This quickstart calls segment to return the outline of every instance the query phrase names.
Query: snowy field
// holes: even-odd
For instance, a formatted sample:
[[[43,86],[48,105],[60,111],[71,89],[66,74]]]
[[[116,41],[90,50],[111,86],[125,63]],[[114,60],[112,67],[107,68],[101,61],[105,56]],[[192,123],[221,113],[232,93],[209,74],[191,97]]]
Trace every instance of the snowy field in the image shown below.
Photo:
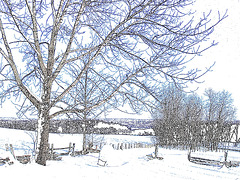
[[[6,165],[0,166],[0,179],[28,180],[32,179],[65,180],[71,179],[78,180],[83,180],[87,179],[92,180],[118,180],[138,179],[136,180],[173,179],[197,179],[206,180],[210,179],[231,180],[235,180],[240,179],[240,167],[234,168],[223,168],[193,164],[187,160],[187,151],[175,150],[159,149],[159,155],[165,158],[162,160],[149,160],[145,155],[153,153],[154,148],[138,148],[140,149],[117,150],[112,150],[108,158],[108,166],[102,167],[97,165],[99,154],[95,153],[76,157],[66,156],[63,157],[62,161],[48,161],[46,166],[41,166],[33,162],[25,165],[15,162],[12,166]],[[25,131],[0,128],[0,157],[11,156],[5,150],[5,144],[9,143],[13,144],[16,154],[22,155],[31,153],[32,143],[32,139]],[[60,147],[68,146],[69,142],[76,143],[76,148],[82,148],[80,147],[82,136],[80,135],[68,135],[50,134],[50,143],[54,143],[55,147],[59,146]],[[104,135],[104,141],[109,143],[126,142],[138,142],[151,143],[151,137],[136,136]],[[211,153],[199,152],[201,153],[193,153],[194,156],[204,157],[219,160],[223,160],[223,152]],[[240,153],[234,152],[229,152],[229,160],[240,160]]]

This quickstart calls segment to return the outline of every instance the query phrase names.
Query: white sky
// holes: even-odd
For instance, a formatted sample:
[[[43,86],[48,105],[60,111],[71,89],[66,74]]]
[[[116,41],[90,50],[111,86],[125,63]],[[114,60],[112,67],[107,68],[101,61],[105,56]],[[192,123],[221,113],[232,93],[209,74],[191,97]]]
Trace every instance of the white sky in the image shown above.
[[[234,105],[238,108],[238,112],[237,119],[240,119],[240,79],[240,0],[197,0],[193,8],[197,7],[198,12],[207,12],[212,9],[212,17],[218,17],[218,10],[223,14],[227,8],[228,10],[228,18],[223,21],[216,27],[214,32],[210,38],[213,39],[220,43],[218,45],[212,48],[205,52],[202,56],[198,57],[194,61],[196,65],[203,67],[207,67],[216,62],[215,66],[213,67],[213,71],[205,75],[201,80],[203,80],[206,82],[196,85],[199,87],[198,94],[201,95],[205,89],[210,87],[217,91],[220,91],[224,89],[231,93],[234,100]],[[0,108],[0,117],[15,117],[15,111],[14,107],[9,103],[4,104],[4,108]],[[146,114],[139,116],[130,116],[137,118],[149,118],[150,116]],[[129,115],[119,114],[118,117],[129,117]],[[112,113],[109,117],[116,117],[116,113]]]
[[[238,109],[237,114],[237,119],[240,120],[240,58],[240,0],[197,0],[193,8],[196,8],[197,13],[202,15],[202,11],[207,13],[212,9],[212,14],[211,16],[214,23],[214,18],[218,18],[218,10],[222,16],[228,9],[228,17],[217,26],[216,26],[215,30],[211,36],[211,40],[214,40],[219,43],[218,45],[209,49],[202,54],[202,56],[196,57],[193,62],[193,67],[199,67],[205,70],[205,67],[209,67],[215,62],[216,62],[215,66],[212,68],[212,72],[208,73],[200,79],[204,83],[189,85],[191,90],[198,88],[199,89],[195,92],[201,96],[202,96],[205,89],[208,88],[213,88],[213,90],[218,91],[225,90],[231,93],[234,100],[234,106]],[[147,118],[151,118],[149,114],[145,113],[141,115],[131,115],[120,113],[119,117],[124,117]],[[116,117],[116,113],[111,113],[109,117]]]
[[[213,71],[207,74],[202,78],[205,82],[203,84],[199,84],[199,90],[196,92],[202,96],[204,89],[210,87],[217,91],[225,90],[231,93],[234,100],[234,104],[238,110],[237,119],[240,120],[240,79],[240,41],[240,0],[197,0],[196,5],[202,11],[207,11],[212,8],[213,13],[217,15],[216,11],[219,10],[223,14],[227,8],[228,10],[228,17],[216,27],[214,32],[211,38],[219,42],[219,44],[205,52],[202,57],[197,57],[196,61],[202,62],[207,65],[216,62],[215,66],[213,67]]]

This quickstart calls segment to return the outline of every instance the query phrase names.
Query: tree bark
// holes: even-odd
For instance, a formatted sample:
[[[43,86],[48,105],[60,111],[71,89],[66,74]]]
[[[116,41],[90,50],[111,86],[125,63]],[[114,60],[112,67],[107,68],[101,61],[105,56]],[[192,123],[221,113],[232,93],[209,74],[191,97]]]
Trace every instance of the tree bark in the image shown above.
[[[85,152],[87,148],[86,147],[86,120],[84,120],[83,131],[83,147],[82,148],[83,152]]]
[[[49,136],[49,124],[50,120],[48,114],[49,113],[43,113],[42,116],[40,114],[39,123],[38,121],[39,125],[40,128],[38,132],[38,141],[37,152],[37,156],[36,163],[46,166],[46,162],[48,159],[48,154],[49,148],[48,142]]]
[[[46,162],[48,159],[49,150],[49,146],[48,142],[49,136],[50,116],[49,113],[50,109],[50,105],[51,85],[50,85],[48,80],[46,79],[43,84],[43,88],[41,97],[42,101],[41,107],[39,112],[38,129],[38,133],[37,152],[37,156],[36,163],[46,166]]]
[[[158,144],[156,144],[155,147],[155,158],[159,157],[158,156]]]

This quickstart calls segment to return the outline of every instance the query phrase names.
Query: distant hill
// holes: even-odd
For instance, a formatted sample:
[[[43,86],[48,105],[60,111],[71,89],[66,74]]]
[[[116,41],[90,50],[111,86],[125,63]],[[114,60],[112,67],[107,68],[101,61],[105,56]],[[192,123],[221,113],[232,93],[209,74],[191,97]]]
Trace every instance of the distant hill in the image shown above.
[[[152,127],[153,119],[141,119],[125,118],[104,118],[106,119],[101,119],[102,121],[111,123],[115,123],[126,126],[130,129],[132,130],[137,129],[151,129]]]
[[[135,119],[129,118],[131,119],[125,118],[108,118],[104,119],[89,119],[88,122],[88,127],[87,132],[92,133],[92,132],[97,133],[114,134],[123,133],[127,134],[134,130],[139,129],[151,129],[153,120],[151,119]],[[82,133],[82,127],[83,121],[78,119],[55,119],[50,121],[50,132],[58,132],[59,127],[61,127],[63,133]],[[27,130],[31,130],[32,131],[36,129],[37,125],[37,119],[28,119],[6,118],[1,118],[0,116],[0,127],[15,129]],[[94,126],[100,122],[103,122],[108,124],[115,125],[114,127],[108,128],[99,128]],[[120,125],[128,128],[126,129],[128,130],[118,130],[114,128],[116,125]]]

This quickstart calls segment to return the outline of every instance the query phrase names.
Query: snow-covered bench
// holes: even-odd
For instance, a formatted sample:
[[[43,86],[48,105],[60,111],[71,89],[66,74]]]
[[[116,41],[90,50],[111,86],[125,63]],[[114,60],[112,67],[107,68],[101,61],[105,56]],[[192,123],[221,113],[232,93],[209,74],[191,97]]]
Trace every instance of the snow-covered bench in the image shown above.
[[[224,157],[225,160],[223,161],[208,159],[207,158],[193,157],[191,156],[191,152],[189,152],[188,157],[188,159],[190,162],[202,165],[215,166],[219,167],[223,167],[225,165],[227,167],[238,167],[240,165],[240,161],[227,161],[227,152],[225,152]]]
[[[107,161],[105,161],[99,158],[98,161],[98,163],[97,164],[101,166],[106,166],[107,165]]]

